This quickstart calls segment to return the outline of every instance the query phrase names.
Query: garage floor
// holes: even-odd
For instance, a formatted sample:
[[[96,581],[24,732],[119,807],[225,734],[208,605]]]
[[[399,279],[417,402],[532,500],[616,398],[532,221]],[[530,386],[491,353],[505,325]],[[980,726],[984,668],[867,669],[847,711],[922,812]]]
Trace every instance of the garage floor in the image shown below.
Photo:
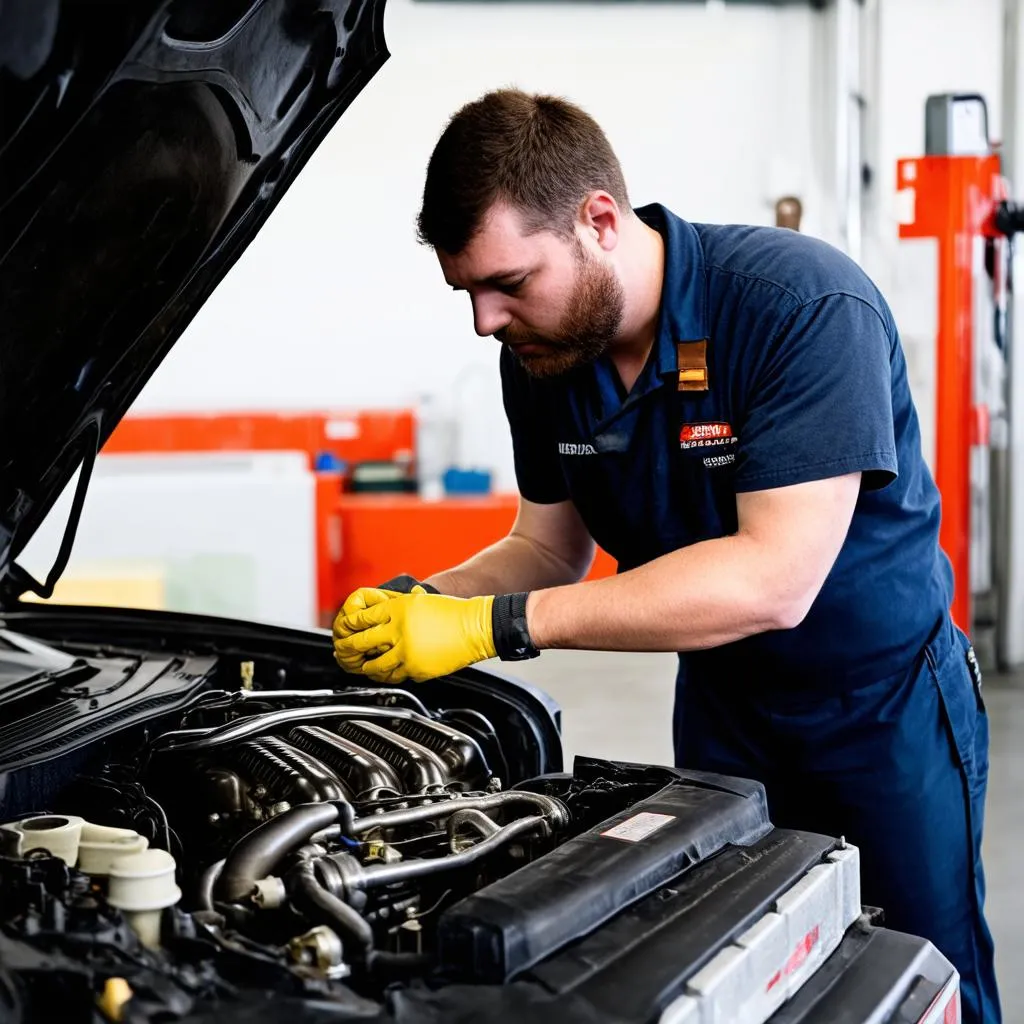
[[[671,764],[670,723],[675,656],[550,651],[534,661],[516,666],[516,675],[547,690],[562,706],[566,762],[579,752],[617,759]],[[1024,671],[1012,677],[987,677],[986,697],[991,723],[991,762],[986,831],[987,913],[995,938],[1005,1024],[1024,1021],[1024,841]]]

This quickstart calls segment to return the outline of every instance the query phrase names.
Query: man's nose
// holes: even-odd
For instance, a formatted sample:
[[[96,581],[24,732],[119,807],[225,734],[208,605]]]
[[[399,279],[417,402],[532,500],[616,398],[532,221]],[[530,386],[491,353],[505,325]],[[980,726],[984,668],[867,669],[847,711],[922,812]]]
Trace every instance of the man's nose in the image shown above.
[[[474,328],[479,337],[490,337],[509,325],[511,321],[511,316],[502,306],[502,304],[486,297],[473,300]]]

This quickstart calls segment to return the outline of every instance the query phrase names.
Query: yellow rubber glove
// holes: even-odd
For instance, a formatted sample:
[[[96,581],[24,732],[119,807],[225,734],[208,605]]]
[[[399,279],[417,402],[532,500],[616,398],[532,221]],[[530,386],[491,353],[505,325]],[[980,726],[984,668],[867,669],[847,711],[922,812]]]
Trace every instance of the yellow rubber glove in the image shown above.
[[[493,595],[466,599],[414,591],[391,598],[367,600],[367,607],[339,617],[335,630],[335,658],[341,665],[354,664],[357,658],[367,658],[358,671],[377,682],[399,683],[407,680],[422,681],[446,675],[496,655],[492,626]]]
[[[353,634],[344,624],[345,618],[395,597],[401,596],[399,592],[377,588],[362,587],[350,594],[335,618],[333,625],[333,635],[335,643],[335,659],[341,668],[351,674],[359,674],[367,658],[375,656],[375,652],[371,651],[360,653],[350,652],[343,655],[339,654],[337,641],[345,639]],[[423,593],[422,588],[416,587],[413,591]]]

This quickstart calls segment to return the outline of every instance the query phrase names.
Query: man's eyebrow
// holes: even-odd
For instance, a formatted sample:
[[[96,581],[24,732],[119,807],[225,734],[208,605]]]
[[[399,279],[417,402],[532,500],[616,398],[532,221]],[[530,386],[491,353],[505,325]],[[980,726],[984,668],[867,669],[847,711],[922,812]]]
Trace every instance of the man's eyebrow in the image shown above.
[[[474,280],[473,284],[480,286],[485,286],[489,285],[496,286],[505,285],[518,280],[524,277],[530,272],[529,268],[517,268],[495,273],[484,278]],[[447,282],[454,291],[465,291],[464,287],[453,284],[449,281]]]

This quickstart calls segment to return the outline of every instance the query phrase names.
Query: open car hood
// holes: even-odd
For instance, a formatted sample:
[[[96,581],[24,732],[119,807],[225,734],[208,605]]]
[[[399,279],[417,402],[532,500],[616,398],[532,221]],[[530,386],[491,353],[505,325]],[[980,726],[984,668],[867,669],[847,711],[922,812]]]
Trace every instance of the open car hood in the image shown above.
[[[0,580],[85,458],[88,464],[207,297],[250,242],[315,148],[388,56],[382,30],[384,0],[129,0],[97,6],[82,0],[3,0],[0,14],[0,325]]]

